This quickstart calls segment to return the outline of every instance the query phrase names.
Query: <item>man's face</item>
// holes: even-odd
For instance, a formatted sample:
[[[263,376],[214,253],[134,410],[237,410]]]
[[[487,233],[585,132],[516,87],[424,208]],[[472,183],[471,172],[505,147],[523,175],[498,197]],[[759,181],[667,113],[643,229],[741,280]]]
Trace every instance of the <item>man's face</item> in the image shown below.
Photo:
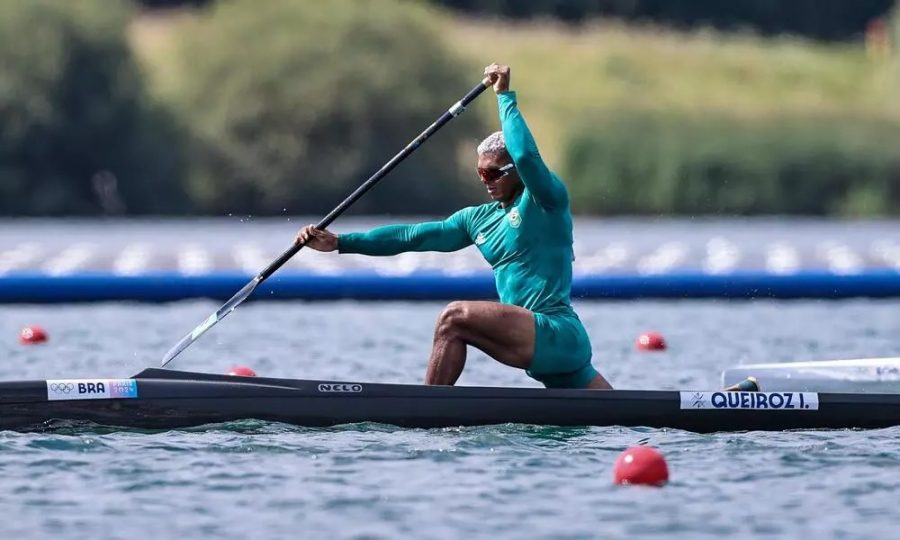
[[[520,185],[520,180],[515,168],[510,169],[507,174],[495,179],[500,174],[499,169],[512,163],[511,159],[505,151],[501,153],[489,153],[478,156],[477,166],[480,180],[487,190],[492,200],[507,203],[511,202],[517,193]]]

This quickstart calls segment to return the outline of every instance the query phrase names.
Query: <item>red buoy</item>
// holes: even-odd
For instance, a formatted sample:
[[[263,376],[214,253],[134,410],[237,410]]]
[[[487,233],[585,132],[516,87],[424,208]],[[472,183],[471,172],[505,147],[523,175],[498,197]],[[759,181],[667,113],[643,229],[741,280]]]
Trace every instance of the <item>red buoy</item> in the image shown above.
[[[250,377],[255,377],[256,375],[255,371],[249,367],[241,365],[237,365],[230,368],[227,373],[228,375]]]
[[[669,480],[669,473],[666,461],[662,454],[653,448],[645,446],[634,446],[621,453],[614,464],[613,473],[613,480],[615,484],[624,485],[638,485],[661,486]]]
[[[22,329],[19,336],[19,343],[25,345],[30,345],[43,343],[48,340],[48,336],[45,330],[41,326],[35,325],[30,325]]]
[[[661,334],[657,332],[647,332],[640,335],[636,341],[636,349],[643,351],[658,351],[665,350],[667,347],[665,340]]]

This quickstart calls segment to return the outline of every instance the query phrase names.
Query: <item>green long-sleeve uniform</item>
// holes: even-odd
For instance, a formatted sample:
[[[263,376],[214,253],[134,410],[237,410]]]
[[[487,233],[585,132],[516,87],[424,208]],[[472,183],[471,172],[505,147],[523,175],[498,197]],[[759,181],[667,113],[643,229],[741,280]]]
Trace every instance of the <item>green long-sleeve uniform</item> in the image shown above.
[[[573,253],[572,221],[567,190],[558,177],[546,167],[523,117],[518,109],[515,91],[498,94],[500,118],[506,146],[525,188],[519,197],[506,208],[495,202],[464,208],[442,221],[380,227],[364,233],[343,234],[339,236],[339,250],[343,253],[388,256],[410,251],[457,251],[474,243],[492,268],[501,302],[526,308],[535,314],[536,328],[535,356],[528,374],[550,386],[584,387],[596,373],[590,363],[591,352],[589,339],[570,302]]]

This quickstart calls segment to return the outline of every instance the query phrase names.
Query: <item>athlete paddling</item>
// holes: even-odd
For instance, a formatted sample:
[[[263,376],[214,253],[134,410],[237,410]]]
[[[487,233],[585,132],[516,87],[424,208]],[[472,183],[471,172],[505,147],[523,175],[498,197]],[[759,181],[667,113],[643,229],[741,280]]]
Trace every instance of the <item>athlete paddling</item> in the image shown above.
[[[573,253],[572,221],[567,190],[562,182],[544,163],[517,104],[515,92],[509,90],[510,67],[494,63],[484,69],[497,95],[502,132],[493,133],[478,146],[477,171],[493,202],[462,209],[442,221],[379,227],[367,232],[336,235],[309,225],[299,232],[296,240],[315,250],[385,256],[414,251],[453,252],[474,244],[492,266],[501,302],[461,301],[451,302],[440,315],[436,325],[433,348],[426,375],[426,384],[454,385],[465,366],[467,346],[472,345],[502,363],[522,369],[548,387],[610,389],[610,384],[592,367],[590,340],[570,301]]]

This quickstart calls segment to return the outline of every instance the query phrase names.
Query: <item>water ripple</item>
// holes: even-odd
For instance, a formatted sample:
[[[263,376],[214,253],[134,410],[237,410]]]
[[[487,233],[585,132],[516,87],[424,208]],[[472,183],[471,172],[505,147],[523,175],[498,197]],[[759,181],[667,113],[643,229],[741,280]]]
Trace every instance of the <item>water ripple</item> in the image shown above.
[[[174,538],[437,538],[706,538],[777,537],[870,538],[892,536],[900,515],[894,499],[900,488],[900,429],[696,434],[681,431],[640,428],[566,428],[512,425],[421,430],[366,424],[314,429],[251,421],[180,430],[124,431],[74,425],[49,433],[0,432],[0,516],[0,537]],[[740,361],[773,361],[816,357],[900,355],[900,305],[895,301],[843,302],[661,302],[582,304],[578,308],[594,339],[595,358],[617,386],[632,388],[716,387],[719,370]],[[443,306],[431,303],[296,303],[252,304],[241,308],[241,324],[223,324],[188,352],[177,367],[218,372],[233,363],[249,363],[264,375],[408,382],[421,381],[435,317]],[[159,352],[216,306],[210,302],[185,302],[164,306],[123,304],[0,307],[0,331],[12,336],[25,321],[40,321],[56,337],[44,348],[21,348],[0,339],[6,378],[49,378],[63,376],[127,376],[156,361]],[[673,478],[664,489],[613,487],[611,466],[622,449],[635,444],[655,445],[667,456]],[[533,381],[472,351],[462,384],[537,386]],[[631,349],[634,335],[651,327],[664,331],[674,347],[659,355],[640,354]],[[273,313],[285,327],[272,327]]]

